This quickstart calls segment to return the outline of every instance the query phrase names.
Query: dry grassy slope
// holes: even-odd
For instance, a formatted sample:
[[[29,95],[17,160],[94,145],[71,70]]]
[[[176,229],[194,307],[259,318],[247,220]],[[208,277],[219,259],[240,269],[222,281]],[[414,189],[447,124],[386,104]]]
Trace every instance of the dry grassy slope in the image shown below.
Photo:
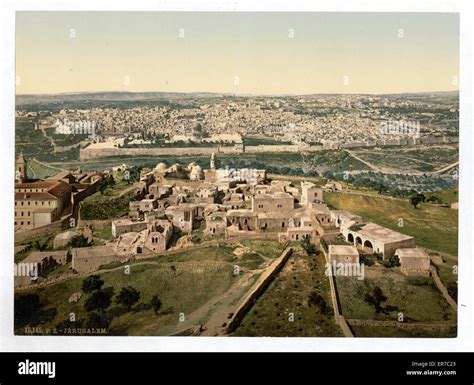
[[[342,193],[325,193],[324,201],[338,209],[343,209],[362,216],[365,221],[370,221],[402,233],[416,237],[416,245],[457,256],[458,227],[458,211],[433,205],[421,204],[417,210],[407,201],[361,195]],[[399,219],[403,219],[403,227],[398,227]]]

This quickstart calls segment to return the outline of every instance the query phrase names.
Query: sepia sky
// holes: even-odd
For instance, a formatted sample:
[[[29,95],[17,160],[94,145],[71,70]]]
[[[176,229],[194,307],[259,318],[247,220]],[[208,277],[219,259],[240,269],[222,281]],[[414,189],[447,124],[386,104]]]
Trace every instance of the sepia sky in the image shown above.
[[[458,90],[457,78],[459,70],[459,18],[457,14],[439,13],[187,13],[139,12],[18,12],[16,18],[16,50],[17,94],[40,94],[76,92],[111,91],[215,92],[243,94],[373,93],[385,93]]]

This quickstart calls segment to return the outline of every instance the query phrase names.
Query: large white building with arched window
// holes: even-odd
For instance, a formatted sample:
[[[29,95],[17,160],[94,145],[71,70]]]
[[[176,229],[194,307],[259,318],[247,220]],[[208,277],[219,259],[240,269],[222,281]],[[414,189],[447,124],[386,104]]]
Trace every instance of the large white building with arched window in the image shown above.
[[[350,226],[341,228],[341,232],[347,242],[366,252],[373,252],[382,254],[383,258],[387,259],[393,256],[397,248],[410,248],[415,247],[415,239],[412,237],[395,231],[371,222],[366,223],[355,223]]]

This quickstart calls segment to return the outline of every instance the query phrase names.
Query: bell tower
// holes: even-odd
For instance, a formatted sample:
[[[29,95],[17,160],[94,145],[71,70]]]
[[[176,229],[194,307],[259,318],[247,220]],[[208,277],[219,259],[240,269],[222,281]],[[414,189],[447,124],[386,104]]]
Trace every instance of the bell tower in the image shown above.
[[[15,179],[15,183],[23,182],[27,180],[27,162],[24,157],[23,152],[20,152],[20,154],[16,162]]]

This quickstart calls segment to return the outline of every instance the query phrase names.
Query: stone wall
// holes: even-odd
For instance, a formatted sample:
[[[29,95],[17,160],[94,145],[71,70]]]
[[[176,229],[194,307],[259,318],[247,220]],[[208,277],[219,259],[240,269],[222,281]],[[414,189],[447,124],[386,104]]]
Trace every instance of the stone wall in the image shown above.
[[[410,330],[435,331],[441,331],[449,333],[454,333],[457,329],[457,324],[447,325],[449,324],[436,324],[416,323],[400,322],[392,320],[388,320],[384,321],[380,320],[372,320],[352,319],[348,319],[347,321],[349,325],[353,326],[370,327],[382,327],[380,328],[389,327],[394,327],[399,329]]]
[[[345,337],[354,337],[353,333],[345,319],[340,308],[340,305],[337,290],[335,279],[332,275],[328,275],[330,286],[330,290],[335,321],[336,324],[340,326],[343,333]],[[330,263],[329,255],[325,248],[321,247],[323,253],[326,261],[326,263]]]
[[[30,240],[33,238],[41,237],[49,235],[54,232],[70,228],[69,221],[72,215],[68,215],[60,220],[44,226],[28,230],[15,233],[14,238],[14,242],[21,242]]]
[[[80,160],[84,160],[103,157],[120,156],[148,155],[152,156],[169,155],[210,155],[212,152],[225,154],[252,153],[277,152],[314,152],[329,149],[322,146],[277,145],[269,145],[247,146],[242,147],[238,146],[220,146],[198,147],[177,147],[155,148],[91,148],[91,146],[80,149]],[[459,137],[440,137],[438,138],[417,138],[413,140],[400,140],[396,142],[381,140],[368,143],[347,143],[338,145],[335,147],[344,148],[386,146],[408,146],[421,144],[452,143],[459,143]]]
[[[292,248],[286,248],[278,259],[273,262],[273,266],[269,267],[269,270],[263,273],[254,289],[247,295],[230,320],[226,328],[226,334],[232,333],[238,327],[245,316],[257,300],[263,293],[275,277],[281,270],[289,258],[292,254],[293,250]]]

